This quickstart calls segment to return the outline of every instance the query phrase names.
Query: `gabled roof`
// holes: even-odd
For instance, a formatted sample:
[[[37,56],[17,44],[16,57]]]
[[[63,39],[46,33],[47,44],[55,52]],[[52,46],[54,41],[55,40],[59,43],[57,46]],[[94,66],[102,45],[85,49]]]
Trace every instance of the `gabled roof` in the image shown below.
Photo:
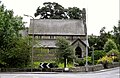
[[[85,31],[86,33],[85,25],[84,25],[82,20],[76,20],[62,19],[33,19],[35,20],[31,19],[30,21],[29,34],[30,35],[34,34],[32,32],[33,32],[33,25],[34,27],[34,33],[36,35],[86,35]]]
[[[77,41],[81,42],[86,48],[86,46],[89,47],[88,41],[86,40],[84,41],[79,38],[75,40],[71,45],[74,45]]]

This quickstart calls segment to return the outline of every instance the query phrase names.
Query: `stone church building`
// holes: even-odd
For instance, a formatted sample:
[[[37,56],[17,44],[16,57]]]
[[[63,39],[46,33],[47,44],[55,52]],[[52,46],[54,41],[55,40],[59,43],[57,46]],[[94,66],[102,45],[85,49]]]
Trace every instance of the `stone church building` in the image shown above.
[[[29,30],[28,32],[29,36],[33,36],[34,34],[35,41],[37,41],[35,45],[33,46],[36,48],[44,48],[48,49],[49,52],[53,51],[53,49],[56,49],[56,38],[59,37],[63,37],[68,40],[70,41],[70,45],[73,46],[76,57],[80,58],[84,58],[82,57],[86,56],[86,51],[87,49],[85,48],[88,48],[88,44],[87,33],[86,20],[84,19],[31,19],[30,21],[30,25]]]

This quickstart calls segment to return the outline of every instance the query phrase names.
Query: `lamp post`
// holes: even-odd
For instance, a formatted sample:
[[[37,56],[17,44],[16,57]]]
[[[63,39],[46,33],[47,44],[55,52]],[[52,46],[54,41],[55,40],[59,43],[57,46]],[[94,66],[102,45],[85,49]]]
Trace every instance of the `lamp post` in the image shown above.
[[[94,70],[94,47],[92,45],[92,57],[93,63],[92,61],[93,67],[93,72]]]
[[[88,71],[88,36],[86,34],[86,62],[85,67],[87,73]]]
[[[31,18],[33,19],[32,23],[33,21],[32,31],[33,35],[32,33],[32,45],[31,58],[31,73],[33,70],[33,58],[34,46],[34,17],[30,16],[32,15],[27,15],[25,14],[23,15]]]

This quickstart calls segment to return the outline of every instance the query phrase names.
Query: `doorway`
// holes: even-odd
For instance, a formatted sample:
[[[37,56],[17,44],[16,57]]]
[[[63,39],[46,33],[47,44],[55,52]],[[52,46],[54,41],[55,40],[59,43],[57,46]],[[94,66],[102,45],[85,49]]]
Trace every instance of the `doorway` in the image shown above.
[[[82,51],[80,47],[78,47],[80,46],[76,47],[75,51],[75,55],[79,58],[82,58]]]

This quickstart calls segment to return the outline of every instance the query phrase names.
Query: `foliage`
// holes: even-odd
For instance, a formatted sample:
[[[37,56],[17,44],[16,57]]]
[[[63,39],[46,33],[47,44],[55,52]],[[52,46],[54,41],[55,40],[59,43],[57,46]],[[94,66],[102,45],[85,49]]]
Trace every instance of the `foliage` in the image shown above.
[[[107,55],[105,54],[107,53],[102,50],[95,50],[94,53],[94,60],[98,60],[104,56]]]
[[[119,19],[118,26],[114,26],[113,29],[112,33],[113,31],[113,38],[115,42],[116,43],[120,53],[120,21]]]
[[[117,49],[117,47],[114,41],[110,39],[107,39],[109,40],[105,43],[104,47],[104,51],[107,52],[108,52],[113,49]]]
[[[112,61],[118,62],[120,59],[120,52],[118,52],[118,50],[113,49],[111,50],[107,53],[107,56],[112,58],[114,60]]]
[[[71,7],[73,8],[69,7],[67,11],[67,13],[70,19],[81,19],[82,15],[82,12],[79,8],[75,7]]]
[[[85,15],[79,8],[75,7],[70,7],[66,9],[64,7],[57,3],[53,2],[54,3],[50,2],[47,2],[43,3],[44,6],[40,8],[40,6],[38,7],[35,14],[34,15],[35,17],[40,16],[40,19],[81,19],[82,17],[85,18]],[[85,11],[85,9],[82,10]]]
[[[89,66],[90,65],[92,64],[92,59],[89,55],[87,58]],[[86,57],[82,58],[84,59],[84,62],[86,62]]]
[[[88,36],[89,43],[90,47],[90,50],[92,50],[91,48],[92,46],[96,49],[94,50],[103,50],[104,48],[104,46],[106,42],[108,39],[112,39],[112,36],[111,31],[107,32],[104,30],[107,28],[103,27],[102,27],[100,31],[100,35],[99,36],[93,35],[93,34]]]
[[[117,46],[120,53],[120,45],[118,44]]]
[[[106,28],[105,27],[101,28],[100,33],[100,37],[99,35],[97,41],[98,39],[97,44],[99,46],[97,50],[103,50],[104,48],[104,46],[105,44],[108,39],[111,39],[111,36],[110,32],[106,32],[105,30]]]
[[[34,62],[33,64],[34,68],[39,68],[40,62]]]
[[[75,64],[78,64],[80,66],[84,66],[85,64],[85,60],[81,59],[76,58],[78,59],[75,60]]]
[[[65,38],[61,37],[57,39],[56,45],[58,48],[56,54],[57,59],[58,57],[58,62],[63,63],[64,62],[65,64],[67,58],[68,63],[73,62],[74,54],[74,52],[71,46],[70,45],[70,44]]]
[[[30,57],[29,53],[30,55],[30,48],[31,46],[29,44],[29,39],[25,39],[20,37],[19,31],[23,29],[24,29],[24,22],[22,22],[22,17],[16,16],[14,16],[14,12],[12,10],[8,10],[4,8],[6,7],[4,5],[0,5],[0,63],[5,67],[22,67],[26,66],[29,62]]]
[[[93,46],[95,50],[99,50],[101,48],[98,46],[101,46],[97,44],[99,43],[98,36],[92,34],[88,36],[88,40],[90,48],[90,52],[91,50],[92,52]]]
[[[109,56],[106,56],[102,57],[102,58],[98,60],[98,63],[102,64],[100,63],[105,64],[111,64],[113,62],[112,58],[108,57]]]
[[[79,64],[79,66],[84,66],[86,63],[86,57],[85,57],[82,59],[77,58],[75,61],[76,64]],[[88,60],[88,64],[91,65],[92,63],[92,59],[89,55],[87,59]]]
[[[43,3],[44,7],[40,8],[39,6],[37,9],[35,15],[35,17],[39,15],[40,15],[40,18],[43,19],[60,19],[65,18],[63,19],[67,18],[67,17],[64,11],[64,6],[63,8],[60,4],[53,2],[54,3],[48,2]]]
[[[19,37],[17,36],[21,36],[19,34],[19,30],[22,30],[24,27],[23,23],[24,24],[22,21],[22,17],[15,16],[14,17],[13,12],[14,11],[5,9],[4,5],[1,5],[0,8],[0,41],[1,45],[0,43],[0,48],[6,50],[6,49],[10,49],[12,47],[10,46],[9,46],[11,42],[13,39],[14,38]]]
[[[28,65],[30,61],[30,54],[31,50],[30,49],[31,47],[28,43],[28,39],[22,38],[16,38],[18,39],[14,39],[11,43],[10,46],[14,46],[10,48],[8,52],[7,50],[5,51],[1,49],[0,50],[1,52],[0,57],[1,55],[0,60],[3,62],[5,62],[5,66],[8,67],[12,68],[15,67],[24,67]]]
[[[72,65],[74,64],[69,63],[65,66],[69,68],[75,67]],[[64,64],[63,63],[59,63],[58,66],[60,68],[64,68]]]
[[[113,49],[111,50],[107,53],[107,56],[119,56],[120,52],[117,51],[119,50]]]

